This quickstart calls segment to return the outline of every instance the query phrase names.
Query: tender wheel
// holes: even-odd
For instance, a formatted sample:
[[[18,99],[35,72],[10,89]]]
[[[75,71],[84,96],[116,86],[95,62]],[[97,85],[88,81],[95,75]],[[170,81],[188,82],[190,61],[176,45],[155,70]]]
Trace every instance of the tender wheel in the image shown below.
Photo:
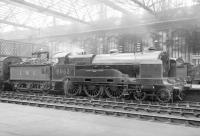
[[[103,86],[91,85],[84,85],[83,89],[85,93],[88,97],[92,97],[93,98],[97,97],[102,94],[103,90]]]
[[[105,91],[107,96],[111,98],[120,98],[122,96],[123,92],[123,87],[113,86],[108,86],[110,87],[106,87]]]
[[[136,93],[135,91],[133,95],[135,99],[135,100],[139,101],[143,101],[146,97],[146,93],[141,91],[136,91]]]
[[[81,91],[81,86],[80,85],[76,85],[72,83],[71,82],[70,80],[66,80],[64,83],[64,92],[66,96],[74,96],[78,95]]]
[[[156,97],[158,101],[163,103],[164,102],[169,102],[171,100],[172,96],[170,90],[166,88],[163,88],[159,89],[156,93]]]
[[[5,87],[4,83],[0,83],[0,91],[5,91]]]
[[[4,91],[12,91],[12,85],[8,82],[6,82],[2,84],[1,89]]]
[[[30,92],[31,94],[30,88],[30,84],[29,83],[21,82],[22,83],[18,83],[17,86],[16,91],[19,92]]]
[[[49,94],[50,90],[50,84],[48,83],[44,83],[42,86],[43,93],[45,94]]]

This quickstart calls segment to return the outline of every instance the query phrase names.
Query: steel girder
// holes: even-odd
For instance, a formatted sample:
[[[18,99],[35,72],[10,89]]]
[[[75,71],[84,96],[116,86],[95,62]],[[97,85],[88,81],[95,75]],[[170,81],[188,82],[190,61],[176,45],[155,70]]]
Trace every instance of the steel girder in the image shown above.
[[[199,24],[200,20],[199,18],[195,18],[191,17],[193,18],[186,18],[169,20],[152,22],[150,23],[140,24],[132,26],[124,27],[112,28],[96,29],[92,29],[88,31],[82,32],[78,32],[54,35],[35,37],[34,40],[45,40],[52,39],[50,40],[59,39],[64,39],[67,37],[79,37],[88,35],[103,34],[107,33],[112,34],[130,33],[146,33],[148,29],[149,32],[154,31],[159,31],[165,29],[165,30],[173,28],[181,27],[185,27],[191,24],[195,25]],[[27,40],[25,39],[20,39],[23,40]],[[178,26],[176,25],[179,24]]]
[[[143,3],[138,0],[130,0],[135,3],[141,7],[149,12],[154,15],[155,13],[150,7],[146,5],[144,0],[143,1]]]
[[[170,10],[179,8],[183,7],[192,6],[199,4],[198,1],[190,0],[129,0],[131,1],[138,5],[149,12],[153,14],[158,15],[161,13],[159,12],[168,12]]]
[[[0,23],[6,24],[18,27],[29,28],[27,29],[38,30],[36,28],[22,24],[20,24],[8,21],[0,19]]]
[[[122,8],[111,1],[109,0],[97,0],[99,1],[110,7],[123,13],[124,14],[128,15],[133,14],[131,12],[123,8]]]

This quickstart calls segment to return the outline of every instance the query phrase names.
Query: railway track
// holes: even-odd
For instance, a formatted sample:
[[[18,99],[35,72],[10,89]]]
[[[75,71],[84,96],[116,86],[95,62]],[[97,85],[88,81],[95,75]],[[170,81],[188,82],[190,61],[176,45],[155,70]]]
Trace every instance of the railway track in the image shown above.
[[[98,98],[100,99],[93,99],[82,97],[72,97],[54,96],[48,95],[32,94],[22,93],[4,92],[0,92],[0,101],[2,102],[19,104],[26,105],[41,107],[52,108],[66,110],[83,112],[90,113],[108,115],[131,118],[136,118],[144,120],[163,122],[175,124],[179,124],[196,127],[200,127],[200,103],[196,102],[192,102],[170,103],[165,103],[163,104],[155,102],[145,102],[141,103],[133,101],[125,100],[117,100]]]

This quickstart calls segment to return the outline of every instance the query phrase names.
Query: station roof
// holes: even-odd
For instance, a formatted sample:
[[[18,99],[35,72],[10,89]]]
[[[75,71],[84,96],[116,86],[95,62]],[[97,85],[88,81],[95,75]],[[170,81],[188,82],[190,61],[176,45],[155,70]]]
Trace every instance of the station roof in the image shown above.
[[[196,5],[200,3],[198,1],[190,0],[1,0],[0,5],[0,28],[1,32],[11,31],[16,30],[24,30],[29,29],[34,30],[38,30],[42,28],[56,26],[64,25],[68,25],[74,23],[85,25],[95,26],[99,20],[103,20],[111,18],[116,18],[120,19],[123,16],[132,16],[130,17],[136,16],[140,17],[147,13],[156,17],[158,13],[174,8],[189,6]]]

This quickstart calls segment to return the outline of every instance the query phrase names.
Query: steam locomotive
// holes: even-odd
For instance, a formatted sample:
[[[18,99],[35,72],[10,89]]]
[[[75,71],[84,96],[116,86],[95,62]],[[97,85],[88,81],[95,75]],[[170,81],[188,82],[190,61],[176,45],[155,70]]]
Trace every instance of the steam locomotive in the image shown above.
[[[67,58],[68,60],[66,65],[68,72],[65,77],[64,82],[64,91],[66,95],[74,96],[81,94],[82,91],[89,97],[98,97],[104,94],[111,98],[119,98],[125,95],[133,95],[136,100],[143,100],[148,97],[156,97],[157,100],[161,102],[167,102],[176,98],[182,100],[183,93],[186,82],[185,81],[186,73],[188,68],[183,66],[181,70],[177,69],[177,65],[176,60],[170,59],[166,52],[150,50],[140,53],[116,53],[96,55],[84,55],[68,56]]]
[[[178,62],[174,59],[170,59],[167,53],[165,52],[153,50],[149,50],[141,53],[122,53],[112,52],[109,54],[102,54],[98,55],[90,54],[81,54],[75,55],[67,54],[66,56],[59,58],[59,62],[54,65],[47,63],[18,63],[21,61],[19,57],[17,60],[10,58],[9,63],[5,63],[7,68],[3,68],[8,71],[8,64],[9,66],[9,72],[4,72],[5,78],[2,78],[2,84],[9,83],[15,91],[26,91],[33,92],[37,91],[45,93],[49,93],[49,91],[60,91],[68,96],[85,95],[92,98],[99,97],[119,98],[123,96],[133,96],[137,100],[141,101],[149,97],[154,98],[161,102],[167,102],[172,101],[176,98],[183,100],[183,92],[186,84],[185,79],[187,71],[187,67],[183,66],[182,65],[181,70],[177,69]],[[45,52],[40,52],[36,55],[40,55]]]

